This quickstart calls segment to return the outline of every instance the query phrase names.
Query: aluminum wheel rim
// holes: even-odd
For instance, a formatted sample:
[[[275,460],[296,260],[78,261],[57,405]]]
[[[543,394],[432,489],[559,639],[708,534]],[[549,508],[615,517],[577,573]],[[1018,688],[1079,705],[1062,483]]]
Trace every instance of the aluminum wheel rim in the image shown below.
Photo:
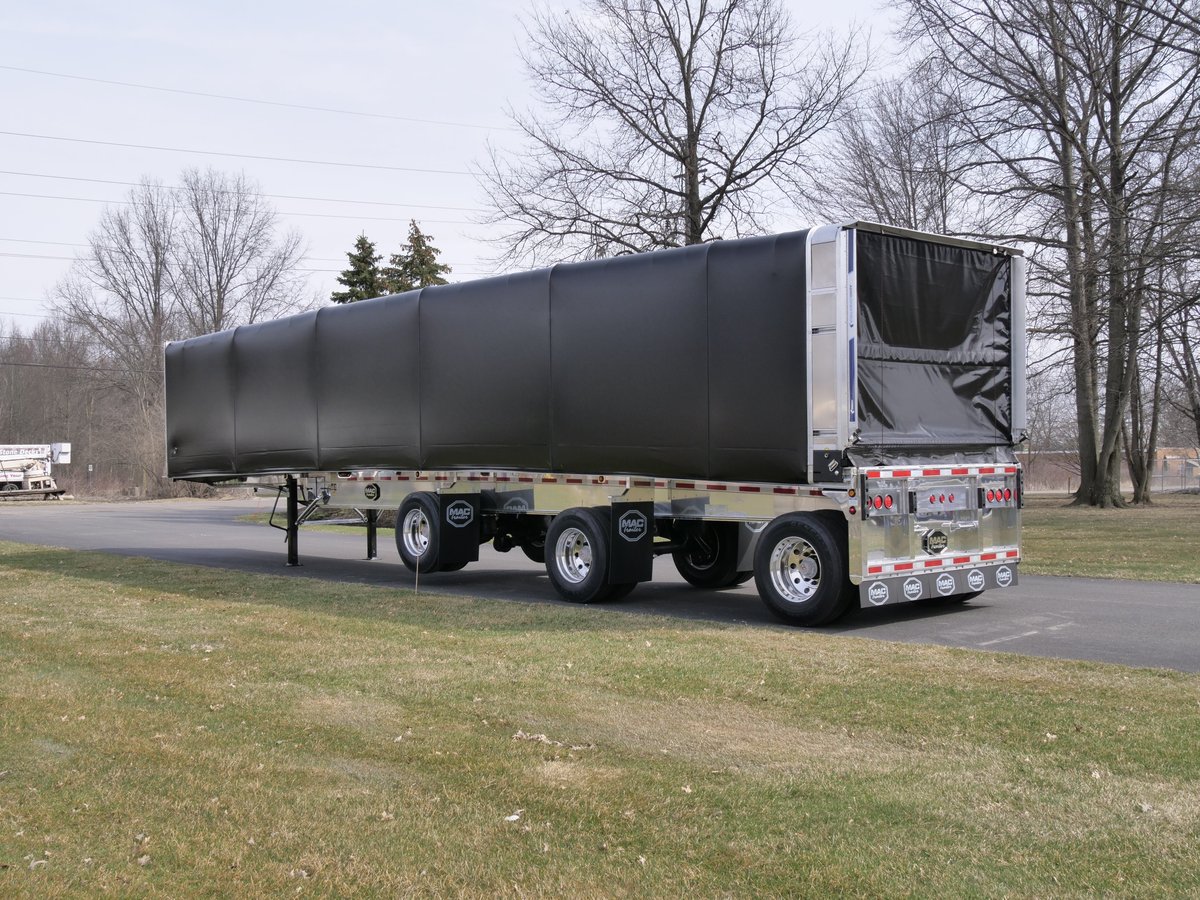
[[[770,565],[771,582],[777,593],[787,602],[802,603],[812,599],[821,584],[821,565],[815,547],[803,538],[792,536],[779,541],[773,549]]]
[[[430,522],[422,509],[412,509],[405,516],[402,528],[402,538],[405,549],[414,558],[422,556],[428,549],[430,541]]]
[[[573,584],[580,584],[586,579],[592,568],[592,547],[585,533],[577,528],[571,527],[564,530],[555,543],[555,558],[558,571],[565,580]]]

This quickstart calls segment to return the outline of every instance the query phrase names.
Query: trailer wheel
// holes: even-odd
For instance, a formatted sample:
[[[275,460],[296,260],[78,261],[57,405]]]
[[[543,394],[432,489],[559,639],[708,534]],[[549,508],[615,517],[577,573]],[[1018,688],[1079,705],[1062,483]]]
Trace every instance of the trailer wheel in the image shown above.
[[[690,533],[683,549],[673,552],[672,557],[679,574],[690,584],[696,587],[708,589],[726,588],[737,584],[740,574],[737,569],[737,545],[738,525],[725,523],[705,523]],[[754,573],[746,573],[749,578]]]
[[[851,595],[846,589],[847,565],[842,543],[834,527],[822,517],[800,514],[788,514],[775,519],[762,533],[755,555],[755,578],[759,594],[770,610],[784,620],[797,625],[812,626],[827,624],[842,615],[848,608]]]
[[[539,564],[543,564],[546,558],[545,553],[546,537],[542,536],[540,539],[527,541],[521,544],[521,549],[528,559]]]
[[[622,596],[631,589],[624,585],[614,586],[607,583],[609,519],[609,511],[604,509],[572,508],[554,517],[547,532],[545,543],[545,565],[551,582],[560,596],[569,602],[584,603],[598,602],[618,595]]]
[[[439,508],[436,498],[427,492],[416,492],[405,498],[398,510],[395,537],[397,549],[404,565],[411,571],[427,574],[438,570],[438,546],[440,533]]]

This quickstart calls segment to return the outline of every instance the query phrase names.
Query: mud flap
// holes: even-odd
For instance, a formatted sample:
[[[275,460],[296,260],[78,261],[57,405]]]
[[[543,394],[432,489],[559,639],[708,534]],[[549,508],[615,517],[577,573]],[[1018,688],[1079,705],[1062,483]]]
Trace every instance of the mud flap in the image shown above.
[[[439,568],[444,570],[478,560],[480,541],[480,494],[452,494],[438,495],[440,522],[439,546],[437,559]]]
[[[627,584],[648,581],[652,579],[654,526],[652,502],[613,502],[611,509],[611,519],[609,539],[609,564],[607,579],[610,584]]]
[[[982,566],[939,572],[923,572],[863,582],[859,589],[861,607],[866,608],[936,597],[947,597],[997,588],[1011,587],[1017,584],[1017,563],[1008,564]]]

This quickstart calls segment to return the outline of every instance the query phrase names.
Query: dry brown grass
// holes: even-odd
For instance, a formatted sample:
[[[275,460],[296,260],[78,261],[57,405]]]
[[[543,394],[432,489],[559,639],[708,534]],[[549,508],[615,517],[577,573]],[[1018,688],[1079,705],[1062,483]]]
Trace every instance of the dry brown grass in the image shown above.
[[[1200,679],[1182,674],[653,618],[603,615],[584,608],[479,601],[287,578],[258,577],[98,555],[0,544],[0,884],[2,896],[367,894],[452,896],[1053,895],[1188,896],[1200,892]]]

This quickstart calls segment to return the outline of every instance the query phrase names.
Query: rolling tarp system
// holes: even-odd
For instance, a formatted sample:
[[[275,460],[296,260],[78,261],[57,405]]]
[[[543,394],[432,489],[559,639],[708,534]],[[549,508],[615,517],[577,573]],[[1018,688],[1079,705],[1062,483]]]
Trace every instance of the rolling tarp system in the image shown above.
[[[425,469],[517,469],[554,472],[596,472],[794,482],[806,478],[809,451],[806,436],[805,275],[806,231],[572,264],[520,274],[441,286],[336,307],[169,344],[166,350],[167,454],[171,478],[213,479],[241,475],[368,468]]]
[[[165,351],[168,473],[173,478],[215,480],[243,475],[357,469],[517,469],[530,471],[612,473],[757,482],[804,483],[812,456],[807,431],[806,231],[579,263],[421,290],[321,310],[169,344]],[[949,448],[1011,445],[1011,365],[1008,256],[860,230],[857,251],[859,322],[859,425],[863,445]]]

